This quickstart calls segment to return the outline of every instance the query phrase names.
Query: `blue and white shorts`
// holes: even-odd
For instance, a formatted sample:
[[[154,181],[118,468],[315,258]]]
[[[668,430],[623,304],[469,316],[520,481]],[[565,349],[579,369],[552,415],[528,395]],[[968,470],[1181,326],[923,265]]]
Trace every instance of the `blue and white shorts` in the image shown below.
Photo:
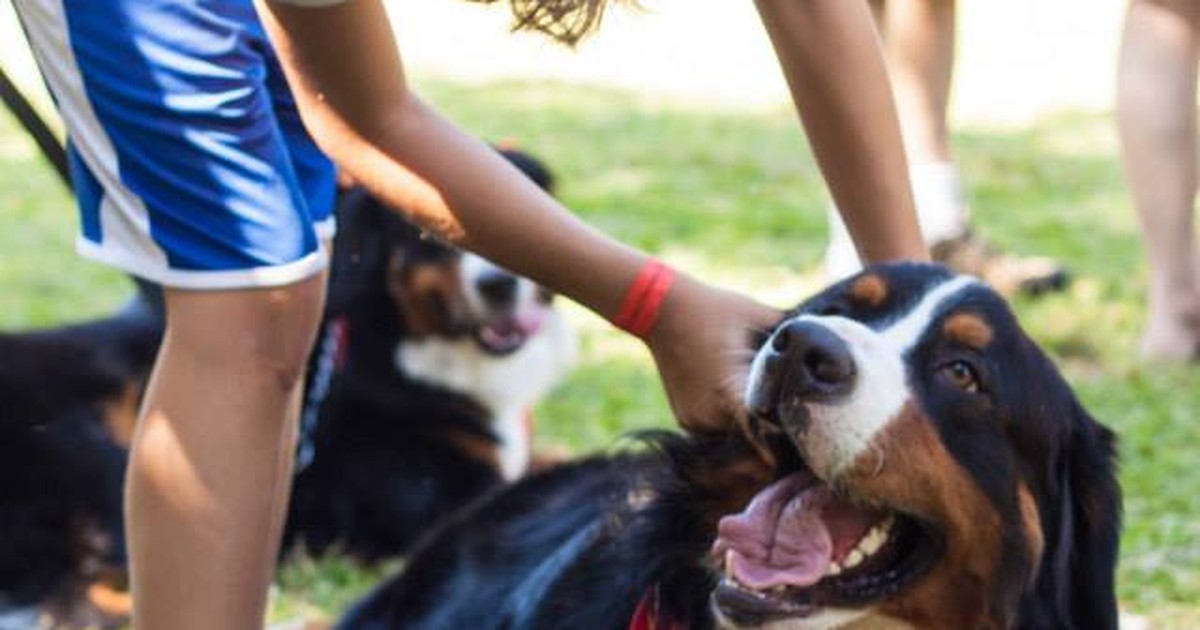
[[[68,130],[70,160],[82,222],[79,253],[166,286],[189,289],[232,289],[283,285],[312,276],[327,264],[321,238],[331,236],[336,179],[334,168],[305,132],[284,77],[256,15],[252,0],[15,0],[15,5]]]

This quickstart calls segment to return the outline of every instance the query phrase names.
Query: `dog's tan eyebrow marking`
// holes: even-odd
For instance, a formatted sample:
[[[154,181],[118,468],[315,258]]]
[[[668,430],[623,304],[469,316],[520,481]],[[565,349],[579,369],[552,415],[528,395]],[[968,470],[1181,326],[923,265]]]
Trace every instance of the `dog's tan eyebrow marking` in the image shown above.
[[[442,305],[450,309],[456,309],[456,299],[463,291],[459,270],[459,259],[436,262],[406,263],[401,257],[393,256],[388,264],[387,291],[405,318],[409,334],[416,338],[435,335],[451,323],[446,320],[448,314],[436,310],[431,304],[431,296],[440,296]]]
[[[898,320],[881,330],[880,334],[889,340],[899,352],[903,353],[916,344],[922,334],[933,322],[933,315],[944,301],[966,287],[975,285],[978,281],[969,276],[959,276],[948,280],[928,290],[920,302]]]
[[[990,325],[976,314],[970,313],[958,313],[948,317],[943,324],[943,331],[948,338],[971,347],[982,349],[988,346],[994,338],[994,331]]]
[[[850,287],[850,294],[853,299],[873,307],[879,306],[888,298],[889,288],[885,280],[874,273],[862,276]]]

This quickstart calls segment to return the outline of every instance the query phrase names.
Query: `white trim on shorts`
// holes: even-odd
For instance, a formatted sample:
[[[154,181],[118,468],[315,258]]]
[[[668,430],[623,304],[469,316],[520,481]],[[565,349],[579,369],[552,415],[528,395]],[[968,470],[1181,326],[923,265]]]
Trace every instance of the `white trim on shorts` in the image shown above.
[[[335,213],[324,219],[313,223],[313,228],[319,240],[331,242],[336,235],[337,231],[337,219]]]
[[[198,290],[221,290],[267,288],[292,284],[308,278],[324,270],[328,264],[328,254],[323,246],[300,259],[285,264],[244,269],[219,271],[205,271],[172,269],[165,264],[150,267],[142,260],[129,255],[119,248],[105,247],[81,236],[76,241],[76,252],[82,256],[170,288]]]

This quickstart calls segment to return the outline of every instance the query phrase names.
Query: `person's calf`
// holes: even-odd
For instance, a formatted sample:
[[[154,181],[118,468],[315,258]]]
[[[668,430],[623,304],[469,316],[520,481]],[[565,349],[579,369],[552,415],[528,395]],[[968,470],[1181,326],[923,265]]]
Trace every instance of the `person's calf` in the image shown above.
[[[290,475],[291,430],[306,359],[322,309],[324,279],[319,277],[277,289],[211,292],[167,291],[168,329],[147,393],[130,460],[126,508],[136,626],[180,630],[195,628],[261,628],[267,585],[273,572],[279,528]]]

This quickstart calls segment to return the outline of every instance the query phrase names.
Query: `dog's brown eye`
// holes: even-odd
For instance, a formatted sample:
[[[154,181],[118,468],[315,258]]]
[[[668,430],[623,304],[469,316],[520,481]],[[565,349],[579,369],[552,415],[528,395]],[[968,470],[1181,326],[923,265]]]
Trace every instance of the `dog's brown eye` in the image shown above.
[[[979,381],[976,372],[972,366],[965,361],[959,360],[945,365],[941,370],[944,377],[954,386],[964,391],[975,393],[979,391]]]

